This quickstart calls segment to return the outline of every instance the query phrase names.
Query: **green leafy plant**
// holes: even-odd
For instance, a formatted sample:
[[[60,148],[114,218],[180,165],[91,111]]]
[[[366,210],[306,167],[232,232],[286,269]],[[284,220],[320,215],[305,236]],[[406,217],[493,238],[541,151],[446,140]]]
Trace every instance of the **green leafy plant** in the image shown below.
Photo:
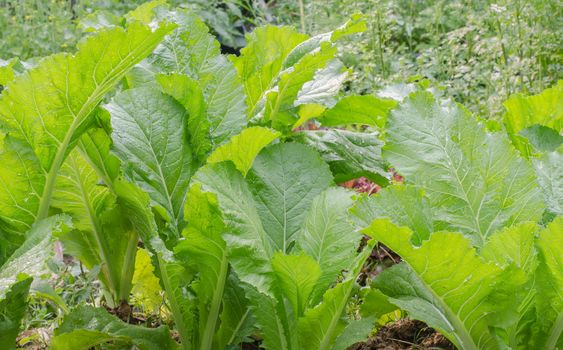
[[[384,156],[406,180],[407,184],[391,186],[376,196],[361,200],[354,209],[358,220],[365,225],[373,222],[366,232],[401,256],[403,262],[386,270],[375,279],[373,286],[388,296],[392,303],[407,311],[411,317],[422,320],[437,329],[461,349],[536,348],[555,349],[560,343],[562,309],[559,302],[561,253],[560,248],[561,217],[557,217],[544,228],[539,225],[546,206],[531,163],[522,158],[503,133],[491,133],[460,106],[437,100],[426,92],[414,92],[391,113],[386,123],[386,144],[383,150]]]
[[[49,219],[58,176],[64,171],[63,165],[82,135],[94,124],[93,112],[105,94],[117,84],[128,70],[152,51],[163,37],[173,27],[165,25],[153,30],[139,23],[132,23],[127,29],[115,28],[100,32],[84,41],[75,55],[59,54],[45,59],[36,67],[25,72],[6,84],[0,99],[0,122],[1,136],[0,157],[3,165],[0,177],[0,193],[2,214],[0,218],[0,264],[9,266],[3,268],[17,276],[17,271],[10,265],[15,264],[12,252],[18,253],[19,249],[32,249],[27,245],[49,236],[44,231],[41,238],[33,238],[35,227],[44,227],[43,222]],[[22,292],[13,294],[20,297],[20,306],[25,297],[23,283],[30,284],[28,280],[15,285]],[[104,268],[108,273],[108,282],[111,271],[107,257],[103,257]],[[84,197],[82,205],[92,210],[90,202]],[[111,291],[120,294],[117,287],[108,283]],[[22,265],[19,271],[26,272],[26,265]],[[80,214],[84,214],[85,209],[81,208]],[[83,196],[90,194],[82,192]]]
[[[263,26],[248,35],[240,56],[225,56],[204,23],[192,11],[171,9],[161,0],[143,4],[122,18],[93,14],[80,23],[88,33],[75,55],[59,54],[43,59],[33,68],[18,61],[0,62],[0,131],[0,341],[13,345],[25,313],[32,278],[42,275],[56,239],[98,277],[103,287],[102,305],[115,315],[89,304],[70,308],[47,288],[35,288],[37,295],[54,300],[64,314],[50,342],[53,349],[126,348],[155,349],[224,349],[258,339],[266,349],[341,349],[366,338],[378,317],[397,308],[437,329],[461,349],[538,348],[554,349],[561,345],[562,307],[560,188],[560,85],[533,97],[516,96],[507,102],[503,134],[495,122],[481,123],[460,105],[434,97],[426,80],[412,86],[393,87],[377,95],[344,95],[343,88],[350,72],[337,57],[342,40],[367,28],[362,16],[355,15],[339,29],[310,37],[290,27]],[[357,279],[377,240],[399,254],[403,261],[378,275],[369,290],[358,293]],[[135,321],[129,304],[132,293],[135,299],[164,309],[156,329],[126,323]],[[384,187],[377,195],[356,200],[354,193],[335,184],[362,175]],[[358,295],[362,318],[347,313],[352,295]],[[387,186],[394,172],[404,177],[406,183]],[[171,337],[170,326],[178,333],[180,345]]]
[[[349,222],[347,212],[352,203],[351,194],[342,189],[330,188],[332,176],[328,167],[315,152],[302,145],[290,143],[269,146],[259,154],[245,179],[231,164],[223,163],[205,167],[196,175],[194,186],[201,186],[201,190],[213,192],[229,229],[224,237],[230,252],[229,261],[242,282],[246,282],[246,288],[251,309],[255,310],[256,323],[261,331],[265,347],[275,349],[308,349],[329,348],[337,341],[347,344],[345,339],[336,340],[346,326],[346,322],[341,319],[359,271],[370,252],[371,243],[361,254],[356,253],[361,236]],[[345,278],[333,288],[327,289],[335,283],[342,270],[348,271]],[[369,333],[371,325],[367,324],[363,334]]]
[[[142,21],[171,21],[177,26],[146,59],[127,74],[124,87],[96,114],[100,129],[91,130],[82,140],[81,153],[108,187],[98,191],[110,192],[149,251],[183,348],[213,349],[238,344],[254,332],[254,299],[275,308],[283,319],[296,312],[285,331],[293,349],[299,345],[298,321],[303,323],[302,329],[316,327],[316,319],[330,316],[333,321],[321,327],[324,335],[318,340],[324,349],[332,344],[343,330],[341,318],[362,264],[369,252],[368,248],[356,259],[356,250],[361,237],[353,226],[345,225],[336,232],[321,232],[307,222],[329,210],[329,201],[342,200],[338,215],[344,218],[353,200],[343,191],[327,191],[333,179],[330,169],[313,150],[298,144],[281,144],[264,148],[283,134],[264,125],[245,128],[248,122],[246,100],[243,87],[250,84],[240,77],[234,64],[219,52],[219,45],[202,22],[191,12],[170,10],[156,2],[146,4],[127,16]],[[291,106],[309,80],[313,81],[336,52],[329,39],[353,33],[361,24],[358,18],[341,29],[287,50],[277,61],[288,60],[287,70],[316,61],[320,52],[329,51],[319,64],[315,63],[286,98],[284,113],[289,115],[297,109]],[[286,261],[292,269],[302,258],[320,273],[319,278],[293,291],[301,295],[301,288],[314,289],[296,299],[292,296],[294,311],[284,309],[282,295],[268,292],[284,284],[282,270]],[[329,246],[315,246],[329,236],[332,245],[343,242],[342,234],[351,239],[337,263],[327,262]],[[318,306],[325,290],[335,282],[343,269],[349,270],[345,282],[325,296],[334,307]],[[245,177],[270,189],[272,200],[260,199],[247,184]],[[266,342],[281,342],[269,333],[270,323],[261,320],[256,323]],[[302,255],[292,253],[300,230],[313,236],[303,235]],[[319,174],[313,183],[294,184],[301,176]],[[75,331],[65,330],[54,338],[54,343],[61,344],[64,337],[71,337]],[[280,196],[269,182],[274,175],[285,193]],[[234,194],[245,201],[244,208],[232,203]],[[282,161],[283,165],[276,165],[277,174],[266,169],[276,161]],[[287,194],[294,205],[290,212],[289,204],[281,205]],[[80,317],[84,310],[76,309],[67,318]],[[257,49],[272,42],[251,43]],[[89,332],[102,331],[84,324]],[[334,84],[334,96],[340,84],[338,79]],[[287,124],[279,124],[279,129],[287,131]],[[107,331],[112,337],[118,327]],[[277,81],[277,75],[270,78],[274,85]],[[288,28],[281,28],[295,35],[299,35]],[[239,242],[235,235],[240,235],[245,242]],[[105,127],[111,140],[102,132]],[[274,278],[282,278],[279,286]],[[309,209],[311,218],[304,218]]]

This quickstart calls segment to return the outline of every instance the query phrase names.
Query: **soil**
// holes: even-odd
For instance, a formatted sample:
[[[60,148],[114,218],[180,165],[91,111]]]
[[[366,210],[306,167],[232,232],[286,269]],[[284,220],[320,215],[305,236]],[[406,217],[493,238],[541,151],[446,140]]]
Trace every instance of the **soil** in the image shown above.
[[[364,342],[358,343],[348,348],[348,350],[404,350],[408,349],[417,350],[435,349],[452,350],[456,349],[451,342],[421,321],[406,319],[402,319],[398,321],[380,328],[376,335]]]

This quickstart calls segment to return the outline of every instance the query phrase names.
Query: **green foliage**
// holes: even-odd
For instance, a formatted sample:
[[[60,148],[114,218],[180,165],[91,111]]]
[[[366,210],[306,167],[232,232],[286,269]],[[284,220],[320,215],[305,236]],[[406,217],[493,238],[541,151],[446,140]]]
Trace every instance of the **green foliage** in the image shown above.
[[[524,157],[529,157],[535,148],[541,150],[554,150],[563,142],[560,135],[563,129],[563,82],[559,82],[558,85],[546,90],[539,94],[534,96],[524,96],[520,94],[512,96],[504,104],[507,111],[504,117],[504,124],[507,132],[510,137],[513,144],[521,153]],[[550,129],[554,130],[555,140],[551,141],[554,145],[545,149],[536,141],[548,141],[552,137],[548,133]],[[548,128],[544,130],[535,128],[538,126]]]
[[[0,339],[7,347],[7,349],[15,349],[15,341],[20,331],[21,321],[25,314],[27,306],[27,298],[32,279],[33,278],[25,278],[8,287],[7,286],[3,288],[3,295],[0,299]]]
[[[75,55],[59,54],[40,60],[36,67],[18,60],[0,62],[0,201],[0,339],[11,347],[26,313],[28,293],[33,293],[31,326],[50,316],[57,328],[50,344],[53,349],[121,348],[207,350],[233,348],[250,339],[261,339],[264,349],[344,349],[368,336],[377,319],[399,308],[441,332],[460,349],[560,348],[563,315],[561,295],[561,163],[560,84],[534,97],[516,96],[507,101],[504,125],[488,120],[489,130],[461,106],[440,97],[443,91],[428,81],[391,86],[378,93],[348,94],[346,82],[351,73],[344,63],[355,34],[365,31],[379,42],[381,73],[390,79],[394,68],[384,61],[383,12],[387,2],[367,5],[378,8],[366,18],[355,14],[340,28],[310,37],[290,27],[266,25],[245,36],[248,43],[239,56],[224,56],[219,43],[192,10],[174,9],[158,0],[144,4],[121,18],[109,12],[93,13],[80,21],[82,30],[88,33]],[[44,275],[55,238],[89,270],[87,292],[97,288],[98,278],[104,294],[71,296],[44,281],[30,288],[32,278]],[[377,240],[401,256],[402,262],[381,272],[360,292],[356,283]],[[404,27],[400,38],[409,44],[394,51],[414,55],[427,38],[424,10],[417,19],[412,16],[418,8],[438,9],[437,2],[411,3],[411,29]],[[177,344],[166,325],[155,328],[130,325],[95,305],[102,306],[131,322],[137,316],[126,311],[131,295],[136,307],[154,312],[158,322],[170,325],[181,341]],[[334,184],[363,176],[383,187],[373,196],[358,196]],[[465,24],[456,21],[429,28],[441,37]],[[505,72],[510,72],[509,43],[501,40]],[[243,37],[224,30],[220,37],[239,46]],[[254,3],[236,3],[253,16],[261,16]],[[230,1],[210,12],[237,11]],[[66,279],[56,263],[49,261],[50,269]],[[47,317],[46,307],[55,308],[55,314]],[[301,9],[309,12],[312,1]]]
[[[433,211],[436,228],[463,232],[470,236],[476,246],[481,246],[491,234],[502,227],[524,221],[536,221],[541,217],[544,207],[543,199],[534,179],[533,169],[525,160],[520,159],[504,135],[488,133],[464,108],[451,103],[441,104],[427,92],[419,92],[411,95],[390,114],[386,128],[386,144],[384,148],[384,155],[399,173],[426,192]]]
[[[424,0],[415,2],[408,0],[360,1],[349,0],[335,1],[312,0],[304,2],[303,15],[299,15],[298,2],[278,4],[279,8],[278,21],[284,24],[304,24],[304,31],[313,34],[323,32],[341,22],[351,14],[359,12],[366,14],[367,29],[365,34],[347,42],[341,59],[349,66],[354,66],[357,72],[350,90],[362,93],[384,88],[391,83],[403,82],[413,79],[428,78],[444,86],[447,95],[466,105],[471,111],[487,116],[497,116],[503,113],[502,104],[513,93],[538,93],[561,79],[560,63],[561,59],[559,27],[556,14],[560,12],[557,1],[534,0],[530,1],[462,1]]]
[[[196,182],[204,191],[214,193],[228,229],[223,235],[228,247],[230,264],[245,285],[251,307],[264,337],[264,346],[274,349],[329,348],[347,324],[341,319],[357,275],[370,250],[366,248],[360,255],[356,253],[360,235],[348,221],[347,211],[353,202],[349,193],[342,189],[329,189],[332,177],[328,168],[314,151],[296,143],[282,143],[267,147],[259,154],[245,178],[229,162],[209,165],[201,169],[195,177]],[[319,338],[310,343],[311,339],[304,337],[313,327],[319,327],[322,332]],[[326,290],[335,283],[343,270],[350,271],[344,282],[337,283],[333,289]],[[317,325],[317,318],[326,319],[328,323]]]
[[[160,349],[176,349],[177,345],[170,339],[168,327],[164,326],[154,329],[130,325],[123,322],[116,317],[109,314],[103,309],[85,306],[74,309],[65,318],[63,322],[57,329],[51,343],[51,348],[55,350],[76,349],[89,349],[92,347],[111,343],[112,345],[121,347],[131,345],[143,350]]]
[[[20,330],[21,320],[25,316],[27,305],[27,298],[33,277],[39,277],[47,271],[46,263],[53,253],[54,234],[63,232],[69,228],[70,223],[64,217],[54,216],[38,222],[31,229],[25,242],[11,254],[7,260],[0,265],[0,340],[9,348],[15,348],[15,340]]]
[[[414,92],[392,111],[387,120],[384,156],[405,178],[406,185],[392,185],[373,197],[360,199],[353,211],[360,225],[372,224],[367,232],[401,256],[403,262],[386,270],[375,279],[373,285],[389,298],[390,302],[407,311],[411,317],[422,320],[445,335],[460,349],[538,348],[557,349],[561,331],[561,310],[557,302],[546,309],[545,297],[558,300],[558,295],[547,296],[550,290],[556,290],[561,273],[552,273],[554,267],[561,263],[561,253],[556,251],[546,253],[547,241],[550,247],[558,247],[556,231],[561,231],[561,218],[557,217],[543,229],[538,223],[552,220],[543,216],[544,202],[538,185],[545,186],[547,181],[553,184],[552,191],[561,191],[556,181],[560,174],[556,170],[541,177],[536,161],[536,175],[531,162],[522,158],[503,133],[489,133],[461,107],[435,99],[427,92]],[[379,298],[367,299],[365,309],[377,314]],[[525,123],[524,114],[512,108],[512,117],[517,125]],[[548,195],[545,202],[549,213],[553,205]],[[551,280],[552,287],[542,286],[539,280]],[[554,109],[546,108],[546,114],[551,115]],[[551,315],[540,322],[541,314]]]

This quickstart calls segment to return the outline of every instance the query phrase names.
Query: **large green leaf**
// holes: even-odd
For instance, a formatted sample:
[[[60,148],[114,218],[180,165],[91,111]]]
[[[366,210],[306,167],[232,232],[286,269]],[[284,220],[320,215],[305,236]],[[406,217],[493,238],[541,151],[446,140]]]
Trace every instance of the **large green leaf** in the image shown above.
[[[524,344],[529,343],[530,334],[528,322],[528,316],[534,313],[534,298],[538,297],[542,292],[536,288],[535,274],[538,260],[534,240],[539,228],[537,224],[532,222],[524,222],[504,229],[494,234],[480,251],[480,256],[488,261],[493,262],[504,270],[502,275],[496,282],[495,288],[488,298],[488,303],[495,305],[495,310],[491,310],[487,316],[496,337],[500,344],[513,348],[523,348]]]
[[[116,202],[116,198],[110,189],[113,183],[109,181],[110,186],[99,185],[99,175],[76,148],[68,157],[60,170],[55,191],[53,197],[52,206],[58,208],[72,216],[78,230],[61,236],[64,245],[67,253],[77,257],[90,269],[96,265],[100,265],[102,272],[102,281],[111,293],[115,302],[128,299],[134,268],[134,258],[138,239],[138,235],[132,230],[122,209]]]
[[[384,127],[387,116],[390,110],[396,106],[397,102],[393,100],[376,97],[372,95],[364,95],[360,96],[354,95],[343,97],[335,106],[325,112],[319,119],[322,125],[327,126],[333,126],[353,124],[362,124],[380,127]]]
[[[520,151],[523,156],[528,157],[534,153],[525,131],[529,128],[537,125],[551,128],[559,135],[563,129],[563,82],[559,82],[556,86],[545,90],[540,94],[532,96],[525,96],[521,94],[517,94],[508,99],[504,104],[507,111],[504,117],[504,123],[507,132],[514,146]]]
[[[372,317],[366,317],[359,319],[350,321],[346,326],[342,332],[336,339],[331,349],[338,350],[347,350],[351,346],[356,343],[362,342],[366,340],[370,335],[374,327],[375,319]]]
[[[249,182],[256,201],[256,209],[260,216],[263,227],[273,244],[274,249],[283,252],[287,252],[302,224],[307,210],[311,205],[314,198],[328,187],[332,181],[332,176],[327,166],[314,151],[303,145],[290,143],[273,145],[263,150],[256,159],[252,168],[248,175]]]
[[[10,81],[14,79],[15,75],[14,68],[19,62],[17,58],[15,58],[8,61],[3,61],[5,60],[0,59],[0,92],[1,92],[4,86]]]
[[[256,287],[260,293],[270,294],[269,288],[272,277],[269,260],[273,254],[274,242],[265,230],[257,209],[257,204],[247,183],[240,172],[229,162],[208,165],[200,169],[194,177],[194,183],[200,183],[202,191],[215,193],[226,225],[229,229],[223,236],[229,248],[229,260],[242,281]]]
[[[54,254],[53,243],[55,239],[54,235],[66,232],[72,225],[67,216],[54,216],[36,222],[28,233],[25,242],[16,250],[11,252],[9,259],[0,266],[0,298],[3,298],[10,285],[16,281],[19,274],[24,273],[32,277],[38,277],[47,271],[47,260]]]
[[[240,172],[245,176],[251,167],[254,160],[261,150],[281,135],[280,133],[270,129],[261,127],[251,127],[243,130],[240,134],[233,137],[225,144],[216,149],[208,158],[208,163],[215,163],[228,160],[232,161]]]
[[[61,216],[53,216],[35,223],[29,232],[26,240],[17,250],[9,252],[11,256],[0,268],[0,343],[8,349],[15,349],[15,341],[20,329],[21,321],[25,314],[27,306],[27,297],[33,277],[38,277],[48,272],[47,261],[54,253],[53,243],[54,239],[54,234],[63,232],[71,226],[69,218]]]
[[[249,110],[249,117],[253,117],[259,110],[259,102],[264,98],[266,91],[273,87],[273,82],[282,68],[282,65],[287,56],[295,46],[307,39],[307,35],[297,33],[294,28],[288,27],[264,26],[257,29],[247,36],[247,46],[241,50],[240,56],[233,59],[237,71],[242,80]]]
[[[41,219],[47,217],[57,173],[65,158],[80,136],[91,126],[93,119],[91,113],[107,92],[116,85],[130,68],[148,55],[171,29],[171,25],[163,25],[154,30],[139,23],[133,23],[125,30],[117,27],[101,31],[79,44],[76,55],[60,54],[46,58],[36,67],[27,71],[8,84],[6,90],[0,98],[0,128],[8,134],[1,148],[0,161],[2,168],[0,179],[0,198],[2,230],[10,232],[26,232],[37,218]]]
[[[323,159],[328,163],[337,183],[364,176],[377,183],[384,185],[388,183],[389,174],[387,171],[387,164],[382,158],[381,151],[383,144],[377,133],[364,133],[334,129],[313,131],[307,130],[298,132],[294,136],[296,140],[306,144],[318,151]]]
[[[523,221],[535,221],[540,218],[543,211],[543,201],[530,164],[519,157],[506,138],[499,134],[489,134],[463,107],[450,103],[440,103],[428,92],[419,92],[413,94],[390,113],[387,125],[387,142],[384,148],[384,156],[406,180],[424,189],[434,210],[437,227],[459,231],[469,235],[475,245],[480,246],[489,235],[502,227]]]
[[[24,277],[10,286],[2,286],[2,294],[0,297],[0,343],[8,350],[16,349],[16,339],[20,331],[21,325],[21,321],[25,315],[27,307],[27,299],[32,278]]]
[[[342,271],[350,269],[355,257],[362,235],[347,222],[349,218],[347,214],[348,209],[353,205],[352,194],[344,189],[331,188],[315,198],[307,213],[296,241],[297,248],[312,258],[320,267],[321,273],[311,297],[311,304],[315,305],[319,302],[323,294],[328,288],[335,281]]]
[[[346,36],[363,31],[367,27],[360,16],[352,16],[351,20],[335,31],[321,34],[311,38],[305,35],[297,33],[293,28],[268,26],[257,29],[247,37],[248,46],[241,50],[241,55],[233,60],[244,85],[249,107],[249,119],[260,115],[267,122],[271,120],[274,127],[287,129],[299,119],[295,112],[295,106],[312,103],[333,106],[335,97],[347,74],[340,62],[334,59],[337,50],[332,44]]]
[[[556,215],[563,215],[563,151],[555,151],[544,154],[540,157],[532,160],[537,181],[544,195],[547,210]]]
[[[333,106],[337,103],[336,98],[348,76],[349,72],[344,66],[340,60],[336,59],[332,59],[322,68],[317,70],[312,79],[304,83],[298,93],[293,105],[294,107],[302,105]],[[293,124],[295,128],[300,125],[301,117],[300,120]]]
[[[419,245],[434,231],[431,209],[427,199],[423,196],[423,191],[413,186],[397,184],[383,189],[375,195],[371,196],[361,196],[351,211],[355,220],[359,227],[368,227],[374,219],[384,218],[388,218],[395,224],[399,226],[408,226],[414,233],[412,238],[414,244]]]
[[[173,242],[179,238],[183,217],[183,207],[190,178],[193,172],[191,147],[188,141],[185,128],[186,122],[186,113],[184,108],[171,97],[152,87],[143,87],[125,91],[116,96],[106,108],[111,114],[113,148],[120,159],[127,179],[138,186],[149,194],[153,206],[167,224],[166,229],[168,235],[165,239],[168,243]]]
[[[71,311],[71,313],[65,316],[62,324],[55,330],[55,334],[51,341],[51,349],[56,350],[86,350],[96,346],[110,344],[121,347],[128,346],[134,346],[142,350],[159,350],[176,349],[177,345],[170,336],[170,332],[167,326],[161,326],[157,328],[148,328],[140,326],[136,326],[125,323],[101,308],[96,308],[89,306],[81,306]]]
[[[262,293],[251,286],[247,288],[247,295],[251,302],[251,309],[255,315],[256,319],[256,323],[260,330],[260,333],[263,338],[262,344],[264,348],[271,350],[287,350],[291,348],[288,338],[291,336],[286,318],[285,311],[279,301],[274,297]]]
[[[230,273],[225,288],[223,299],[223,306],[220,317],[220,325],[215,336],[214,349],[218,350],[222,350],[230,344],[239,344],[248,340],[250,335],[255,331],[255,319],[250,309],[248,300],[238,278],[234,273]]]
[[[212,349],[217,338],[216,333],[220,320],[221,311],[225,306],[223,302],[223,297],[226,287],[229,268],[226,244],[221,236],[225,230],[221,213],[218,208],[216,198],[211,193],[202,193],[199,186],[193,186],[190,191],[188,200],[189,206],[186,206],[185,213],[188,224],[182,233],[186,239],[178,244],[175,248],[175,254],[178,260],[184,264],[188,270],[193,270],[197,275],[197,283],[192,284],[195,294],[198,309],[197,316],[198,322],[192,335],[193,348],[202,349]],[[228,328],[236,328],[236,324],[221,324],[225,332]],[[224,346],[228,345],[229,339],[220,338]],[[225,333],[221,337],[229,337],[233,334]],[[224,322],[234,321],[225,317]],[[184,281],[187,289],[189,281]],[[241,320],[233,320],[238,323]],[[182,302],[190,302],[186,300]]]
[[[326,291],[323,296],[321,303],[314,308],[307,310],[304,316],[299,319],[298,330],[297,335],[300,342],[300,349],[311,350],[327,350],[332,348],[332,346],[349,324],[344,317],[347,303],[355,285],[356,279],[362,268],[365,262],[371,253],[375,243],[375,240],[370,240],[364,248],[354,259],[344,279],[334,287]],[[368,329],[364,328],[365,334],[367,334]],[[347,340],[341,339],[342,343]]]
[[[281,291],[288,300],[292,308],[293,314],[297,317],[302,316],[305,309],[308,303],[310,296],[314,289],[321,274],[321,269],[319,263],[309,256],[304,254],[296,255],[287,255],[277,252],[272,259],[272,267]]]
[[[121,164],[119,160],[110,150],[112,141],[110,137],[111,129],[110,116],[108,111],[100,107],[95,110],[98,127],[90,129],[87,133],[83,134],[78,143],[79,151],[97,173],[102,185],[106,186],[113,193],[115,193],[114,183],[120,174],[120,168]]]
[[[384,244],[401,256],[403,262],[384,271],[376,278],[374,285],[390,298],[391,302],[409,312],[410,316],[423,321],[443,334],[459,348],[465,350],[496,349],[496,342],[489,329],[488,314],[501,311],[499,305],[492,304],[488,298],[502,273],[501,269],[493,263],[485,263],[476,253],[469,240],[459,233],[435,232],[419,248],[411,244],[413,232],[409,228],[396,226],[387,219],[378,219],[365,232]]]
[[[180,74],[186,75],[196,83],[202,93],[206,115],[197,117],[192,113],[192,109],[200,109],[201,100],[188,101],[186,108],[200,124],[209,126],[207,133],[213,149],[225,142],[232,136],[240,132],[246,123],[246,107],[243,87],[240,81],[234,66],[226,57],[220,54],[220,45],[209,32],[204,23],[193,13],[185,10],[169,11],[162,9],[156,9],[156,17],[160,20],[171,21],[179,26],[170,34],[147,60],[148,70],[152,73]]]
[[[265,103],[263,115],[265,121],[272,121],[272,126],[276,129],[292,125],[299,119],[294,110],[296,106],[296,101],[301,90],[307,82],[312,81],[317,71],[323,69],[336,56],[337,48],[326,42],[319,50],[306,55],[291,68],[280,72],[276,87],[265,94]]]
[[[563,347],[563,336],[562,338],[563,327],[563,217],[558,217],[540,232],[537,244],[539,251],[539,264],[536,272],[537,280],[537,292],[536,301],[537,319],[535,327],[536,332],[533,338],[534,347],[548,350],[557,349]]]
[[[159,74],[156,78],[163,91],[173,97],[182,104],[188,113],[187,128],[189,136],[190,142],[200,163],[204,163],[212,146],[209,132],[210,128],[210,122],[206,116],[207,107],[201,86],[198,81],[187,76],[188,75],[174,74],[167,75]]]

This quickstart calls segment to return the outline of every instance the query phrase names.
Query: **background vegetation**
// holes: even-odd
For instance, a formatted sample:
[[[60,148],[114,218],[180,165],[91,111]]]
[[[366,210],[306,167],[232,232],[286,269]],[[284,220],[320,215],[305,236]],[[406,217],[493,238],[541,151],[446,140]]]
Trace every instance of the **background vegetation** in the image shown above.
[[[348,41],[342,55],[345,64],[354,69],[353,83],[349,86],[352,93],[366,93],[369,89],[386,87],[390,84],[427,78],[446,90],[445,94],[453,97],[484,117],[497,116],[502,112],[502,102],[515,92],[537,93],[554,84],[561,76],[561,2],[540,0],[398,0],[363,1],[353,0],[169,0],[170,5],[192,8],[205,20],[219,38],[226,52],[233,53],[245,44],[244,36],[255,27],[267,23],[292,25],[309,34],[318,34],[342,24],[352,13],[361,12],[367,16],[369,28],[367,32]],[[5,60],[14,57],[27,60],[63,50],[73,50],[83,26],[75,26],[100,13],[106,16],[121,14],[136,7],[144,0],[0,0],[0,58]]]

